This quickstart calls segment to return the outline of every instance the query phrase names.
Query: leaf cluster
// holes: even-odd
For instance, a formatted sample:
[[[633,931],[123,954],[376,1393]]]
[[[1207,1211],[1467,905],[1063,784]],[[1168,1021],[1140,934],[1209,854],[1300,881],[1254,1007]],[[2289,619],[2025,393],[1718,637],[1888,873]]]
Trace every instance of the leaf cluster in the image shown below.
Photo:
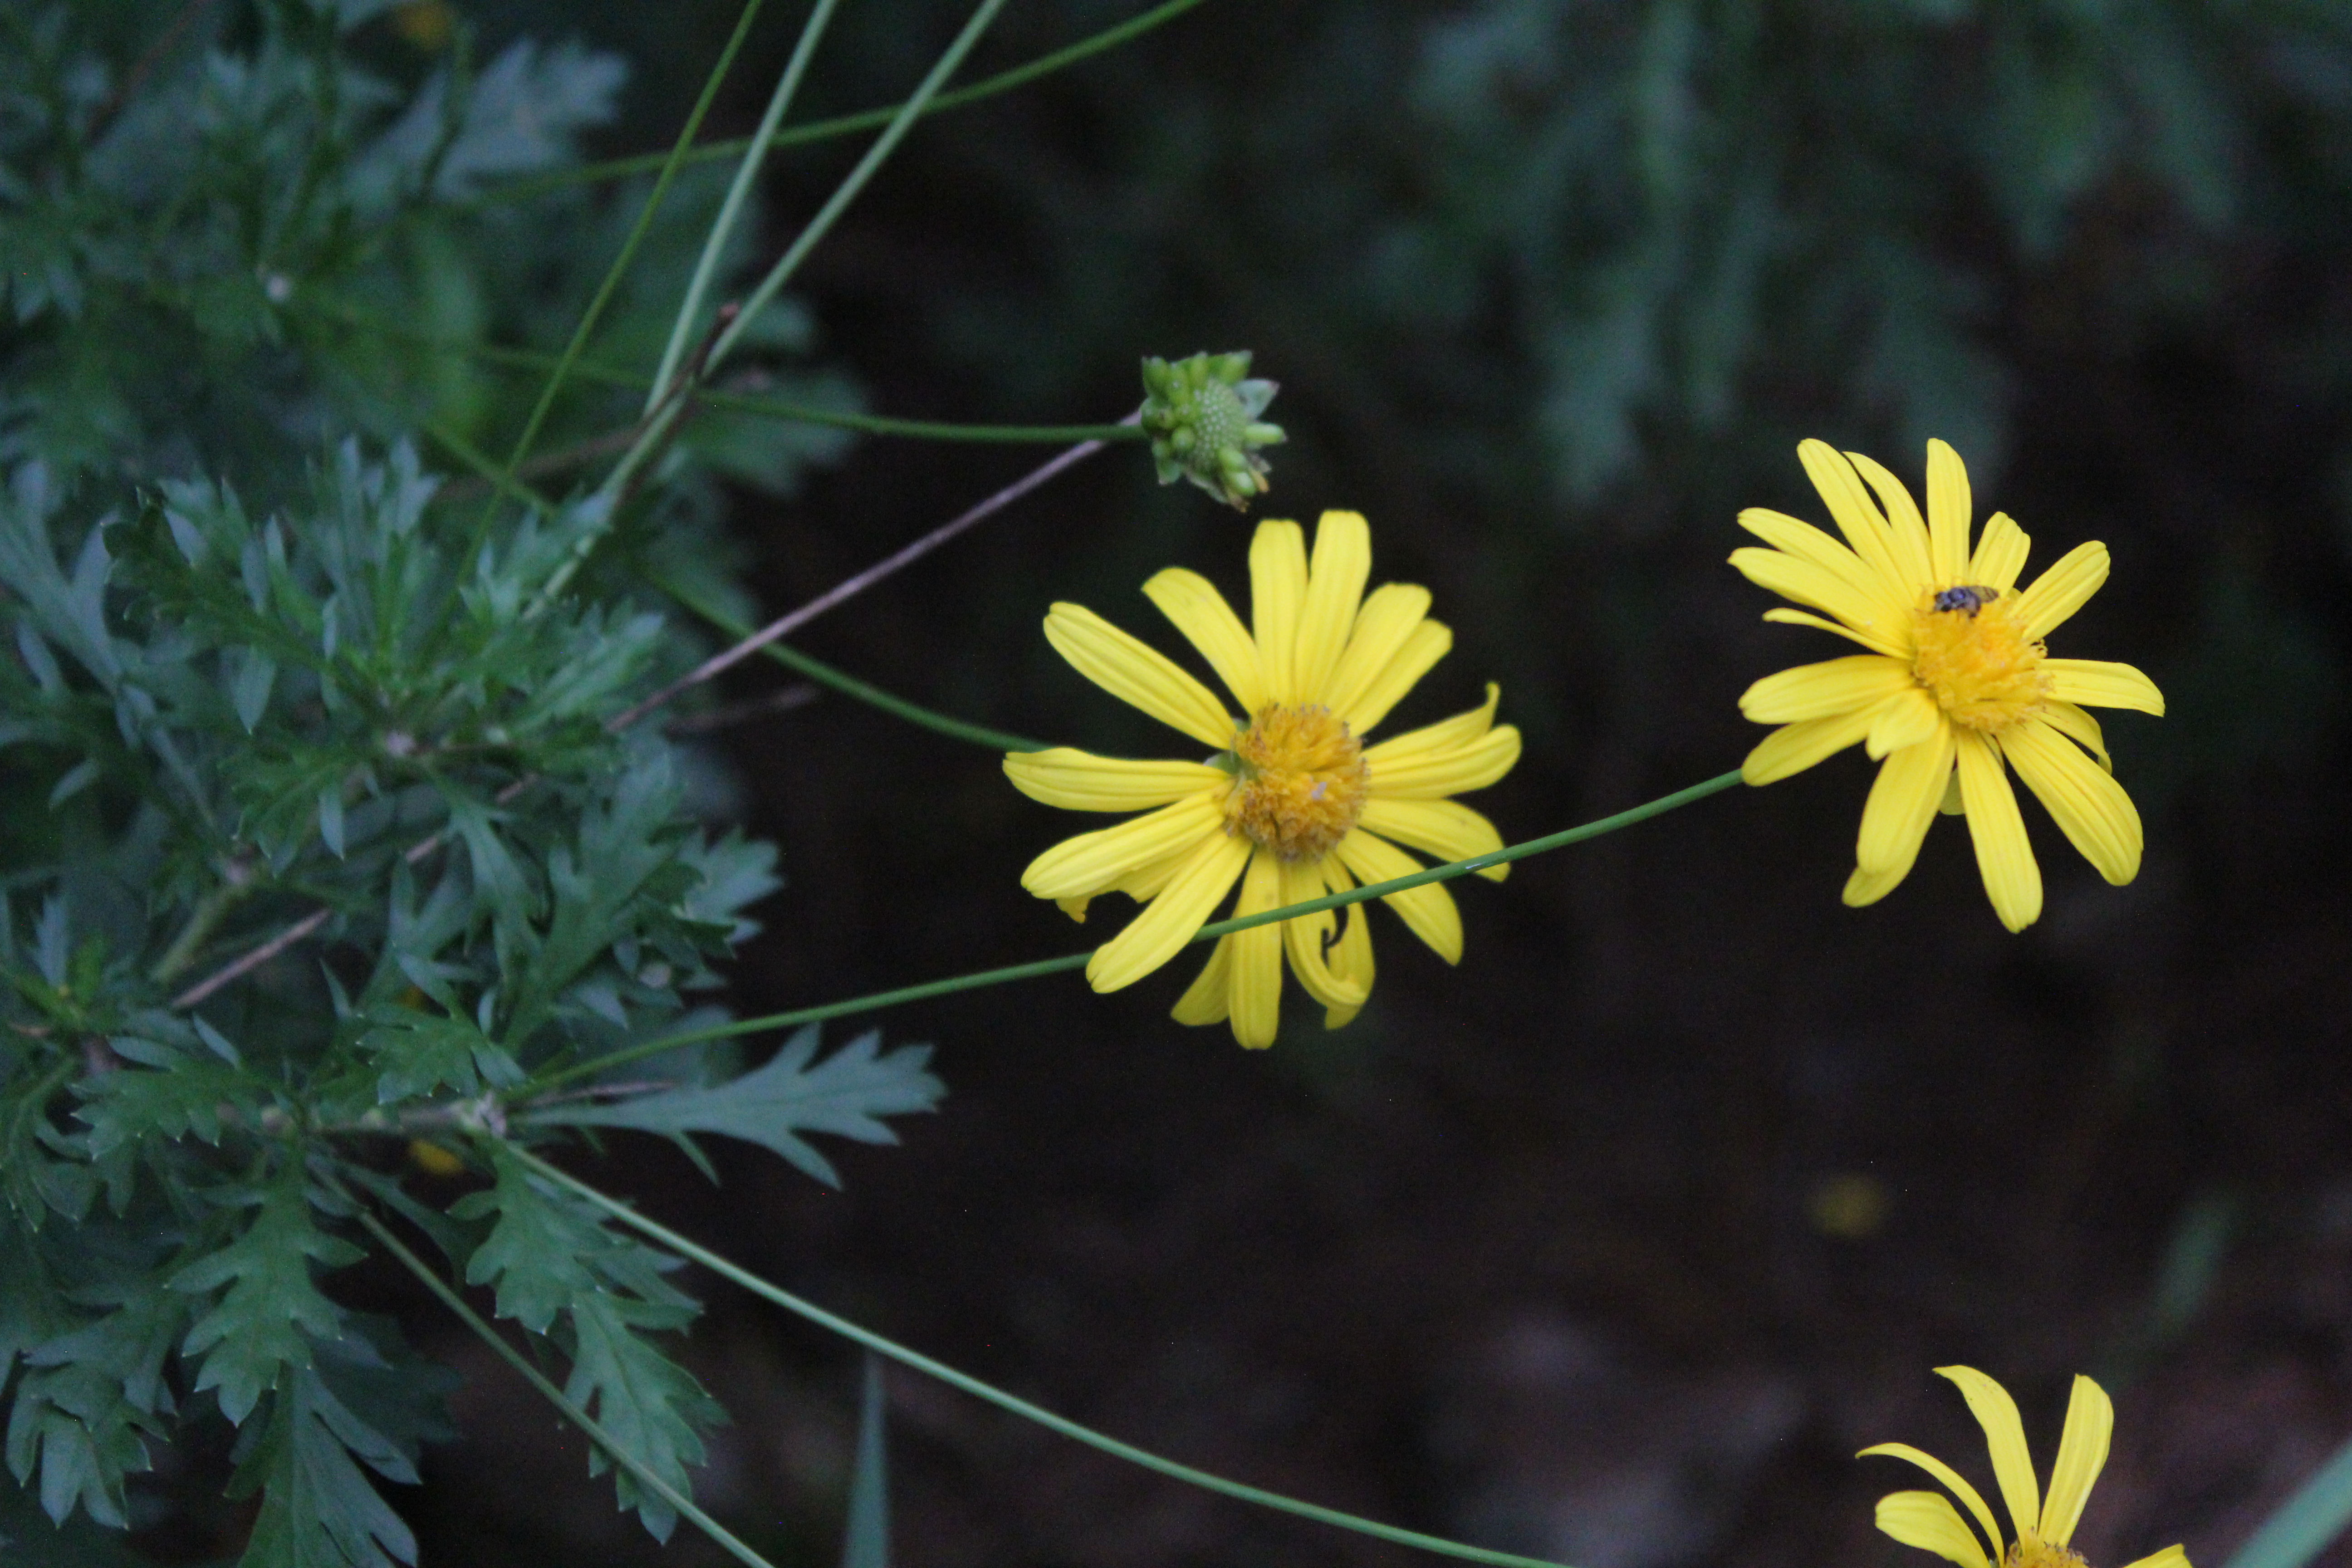
[[[629,574],[646,556],[719,604],[740,599],[713,538],[722,477],[782,488],[839,438],[747,440],[723,419],[690,424],[646,496],[495,504],[428,471],[415,433],[458,455],[512,438],[537,383],[493,365],[490,342],[560,348],[644,189],[475,207],[483,182],[569,163],[577,133],[608,117],[624,69],[612,57],[520,42],[479,63],[462,28],[445,56],[422,55],[369,0],[192,5],[175,35],[98,0],[0,11],[0,1531],[99,1563],[169,1500],[142,1484],[161,1445],[193,1441],[229,1456],[231,1497],[255,1499],[246,1563],[369,1568],[415,1561],[415,1542],[378,1486],[415,1481],[420,1444],[446,1435],[446,1375],[421,1363],[395,1323],[344,1306],[333,1278],[368,1255],[362,1205],[418,1226],[569,1381],[570,1396],[680,1491],[719,1411],[668,1343],[698,1311],[659,1255],[524,1175],[507,1142],[554,1143],[593,1126],[746,1138],[832,1180],[806,1132],[887,1140],[880,1118],[929,1108],[941,1092],[916,1048],[879,1054],[871,1037],[821,1061],[813,1034],[747,1077],[730,1047],[683,1045],[621,1075],[594,1065],[724,1018],[709,994],[775,878],[773,848],[697,818],[697,780],[711,764],[622,712],[700,655]],[[682,183],[589,349],[619,363],[652,360],[716,191]],[[643,391],[584,378],[556,403],[549,439],[590,442],[634,421]],[[805,401],[851,401],[840,380],[782,368],[810,334],[788,307],[755,344]],[[622,1469],[618,1495],[662,1535],[675,1515]],[[409,1151],[428,1143],[471,1173],[427,1185]],[[562,1069],[588,1086],[555,1096],[534,1086]]]

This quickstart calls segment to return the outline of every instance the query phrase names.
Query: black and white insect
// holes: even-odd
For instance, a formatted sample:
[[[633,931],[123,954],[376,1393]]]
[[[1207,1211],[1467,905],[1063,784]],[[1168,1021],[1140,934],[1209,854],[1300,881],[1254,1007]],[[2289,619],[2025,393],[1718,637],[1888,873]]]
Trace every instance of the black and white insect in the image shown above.
[[[1965,585],[1948,588],[1935,595],[1932,607],[1938,612],[1963,611],[1973,619],[1982,607],[2000,597],[2000,590],[1988,587]]]

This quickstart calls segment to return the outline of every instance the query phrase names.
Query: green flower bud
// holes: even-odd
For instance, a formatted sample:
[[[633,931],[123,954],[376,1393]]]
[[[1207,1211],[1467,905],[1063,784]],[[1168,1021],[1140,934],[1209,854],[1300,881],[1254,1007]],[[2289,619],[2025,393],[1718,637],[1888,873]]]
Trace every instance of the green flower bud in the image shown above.
[[[1240,510],[1268,489],[1269,466],[1255,450],[1286,439],[1280,426],[1259,419],[1277,389],[1274,381],[1248,378],[1251,355],[1244,352],[1220,354],[1201,353],[1175,363],[1148,356],[1141,364],[1147,395],[1139,422],[1149,435],[1158,477],[1163,485],[1186,478],[1215,498]]]

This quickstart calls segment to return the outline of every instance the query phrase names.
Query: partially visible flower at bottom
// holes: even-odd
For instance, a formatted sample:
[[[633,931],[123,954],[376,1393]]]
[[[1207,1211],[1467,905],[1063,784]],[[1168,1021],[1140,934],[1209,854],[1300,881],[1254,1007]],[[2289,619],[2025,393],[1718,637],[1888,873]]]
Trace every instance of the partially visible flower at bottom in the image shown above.
[[[1958,1386],[1987,1437],[1994,1475],[2015,1530],[2007,1544],[1981,1495],[1948,1465],[1908,1445],[1889,1442],[1864,1449],[1857,1457],[1885,1456],[1903,1458],[1927,1471],[1966,1505],[1984,1537],[1971,1530],[1942,1493],[1923,1490],[1891,1493],[1878,1500],[1874,1521],[1881,1531],[1904,1544],[1928,1551],[1967,1568],[2087,1568],[2070,1542],[2094,1485],[2107,1458],[2114,1421],[2112,1405],[2103,1389],[2088,1377],[2076,1375],[2047,1496],[2042,1497],[2016,1404],[1999,1383],[1973,1367],[1949,1366],[1935,1370]],[[2125,1566],[2130,1568],[2191,1568],[2182,1546],[2175,1544]]]
[[[1092,899],[1117,890],[1145,903],[1145,910],[1094,954],[1085,973],[1097,992],[1128,986],[1176,957],[1239,881],[1236,915],[1245,917],[1423,869],[1402,845],[1449,862],[1500,849],[1504,841],[1487,818],[1447,797],[1496,784],[1518,760],[1517,729],[1494,723],[1499,689],[1490,685],[1483,706],[1369,746],[1361,740],[1451,647],[1451,631],[1425,616],[1432,597],[1422,586],[1391,584],[1364,594],[1371,559],[1368,526],[1359,514],[1333,511],[1321,516],[1310,562],[1302,529],[1289,521],[1262,522],[1251,544],[1252,623],[1247,628],[1210,583],[1175,567],[1152,577],[1143,590],[1217,672],[1236,699],[1243,716],[1171,660],[1076,604],[1055,604],[1045,625],[1048,640],[1086,678],[1214,752],[1206,762],[1115,760],[1068,748],[1007,754],[1004,772],[1024,795],[1063,809],[1146,814],[1059,843],[1028,866],[1022,885],[1082,921]],[[1349,906],[1224,935],[1172,1015],[1189,1026],[1226,1021],[1244,1047],[1271,1046],[1277,1030],[1284,959],[1337,1029],[1363,1007],[1374,978],[1373,952],[1363,908]],[[1450,964],[1462,955],[1462,919],[1447,888],[1433,884],[1383,896],[1410,929]],[[1507,863],[1476,873],[1500,882]]]
[[[2042,881],[2006,770],[2014,769],[2073,844],[2111,885],[2126,885],[2137,875],[2144,846],[2141,821],[2113,772],[2093,705],[2163,714],[2164,699],[2146,675],[2129,664],[2049,657],[2043,639],[2081,608],[2107,579],[2108,550],[2095,541],[2075,547],[2021,591],[2017,584],[2031,542],[2005,513],[1992,515],[1969,550],[1970,493],[1963,463],[1945,442],[1929,442],[1926,517],[1898,479],[1870,458],[1808,439],[1799,455],[1845,540],[1843,543],[1795,517],[1748,508],[1738,521],[1770,547],[1736,550],[1729,563],[1756,584],[1832,616],[1778,607],[1764,618],[1834,632],[1868,651],[1785,670],[1755,682],[1739,700],[1748,719],[1779,727],[1747,757],[1742,772],[1751,785],[1778,782],[1859,742],[1882,765],[1865,805],[1844,902],[1862,907],[1884,898],[1907,877],[1936,814],[1965,814],[1985,886],[1999,919],[2013,932],[2033,922],[2042,910]]]

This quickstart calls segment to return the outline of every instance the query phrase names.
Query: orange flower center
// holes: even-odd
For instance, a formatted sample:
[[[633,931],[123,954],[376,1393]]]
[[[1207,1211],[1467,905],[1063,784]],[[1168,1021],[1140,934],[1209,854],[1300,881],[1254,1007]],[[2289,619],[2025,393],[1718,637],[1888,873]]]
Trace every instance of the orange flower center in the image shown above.
[[[1359,742],[1328,707],[1266,705],[1237,738],[1232,755],[1235,778],[1223,806],[1227,834],[1239,833],[1286,860],[1313,859],[1328,851],[1357,824],[1369,792],[1370,773]]]
[[[2041,668],[2044,648],[2028,639],[2016,614],[2017,596],[1990,588],[1964,584],[1926,593],[1913,611],[1915,679],[1934,697],[1952,723],[1997,734],[2042,708],[2047,697],[2051,679]]]
[[[2084,1558],[2068,1549],[2048,1543],[2031,1535],[2015,1542],[2009,1548],[2002,1568],[2087,1568]]]

